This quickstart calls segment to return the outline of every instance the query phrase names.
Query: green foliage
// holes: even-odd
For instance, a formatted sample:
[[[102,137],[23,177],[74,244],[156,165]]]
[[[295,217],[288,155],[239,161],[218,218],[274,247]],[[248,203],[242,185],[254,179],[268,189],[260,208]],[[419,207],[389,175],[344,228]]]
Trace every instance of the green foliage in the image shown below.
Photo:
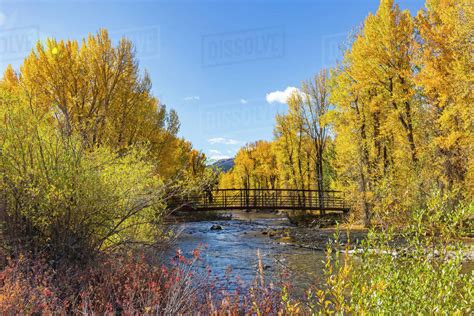
[[[474,272],[468,274],[462,271],[464,251],[462,244],[456,239],[459,235],[458,227],[470,213],[472,217],[472,207],[458,207],[449,213],[445,212],[449,198],[438,195],[433,196],[430,200],[428,208],[412,213],[406,226],[401,232],[395,233],[393,229],[379,230],[371,230],[361,248],[351,252],[347,246],[344,251],[339,244],[329,244],[325,266],[326,281],[320,290],[310,297],[310,306],[327,314],[352,312],[358,314],[422,314],[426,315],[439,314],[468,314],[472,312],[474,288]],[[339,252],[344,253],[342,260]]]
[[[458,246],[449,245],[445,248],[433,244],[427,250],[427,244],[423,238],[416,234],[408,238],[406,248],[402,249],[389,245],[393,241],[391,233],[386,235],[372,234],[365,244],[359,260],[354,266],[354,274],[351,278],[351,303],[357,313],[376,311],[384,314],[469,314],[472,308],[474,289],[474,275],[461,273],[463,256]]]
[[[153,242],[153,230],[149,227],[160,218],[160,202],[163,195],[163,186],[158,176],[153,172],[154,166],[145,160],[146,151],[138,148],[119,155],[105,145],[99,148],[85,148],[80,138],[73,135],[66,136],[50,124],[52,116],[52,112],[47,112],[40,116],[36,115],[21,96],[2,91],[1,106],[0,113],[4,123],[0,125],[0,139],[1,149],[0,162],[2,202],[1,213],[2,226],[1,235],[2,246],[11,251],[18,247],[33,251],[48,251],[58,256],[81,258],[89,253],[126,243],[145,242]]]
[[[333,240],[332,240],[327,244],[325,265],[324,270],[325,279],[322,288],[317,290],[315,294],[308,292],[308,299],[310,300],[313,311],[318,310],[327,314],[339,313],[338,314],[350,312],[352,308],[351,308],[347,294],[351,287],[350,278],[353,267],[353,263],[349,255],[348,248],[341,252],[341,244],[338,243],[339,237],[339,230],[337,230]]]
[[[180,123],[175,111],[166,109],[151,93],[151,82],[147,74],[140,71],[131,42],[123,38],[115,47],[106,30],[101,30],[95,35],[90,35],[80,44],[76,41],[58,41],[51,39],[39,43],[23,63],[19,75],[9,65],[0,81],[1,106],[0,141],[1,148],[0,163],[1,180],[0,213],[0,242],[8,254],[20,250],[50,253],[54,258],[66,257],[87,260],[87,254],[121,246],[156,242],[160,231],[157,226],[166,208],[166,201],[179,191],[187,192],[198,189],[212,177],[205,169],[205,156],[193,148],[190,142],[176,136]]]

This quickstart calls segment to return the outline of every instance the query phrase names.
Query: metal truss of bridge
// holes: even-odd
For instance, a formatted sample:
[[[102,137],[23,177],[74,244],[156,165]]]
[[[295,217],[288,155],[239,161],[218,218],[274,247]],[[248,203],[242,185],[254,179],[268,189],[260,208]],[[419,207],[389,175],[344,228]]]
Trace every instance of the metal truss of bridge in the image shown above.
[[[326,211],[348,213],[349,207],[345,200],[342,192],[335,191],[302,190],[282,189],[222,189],[205,192],[196,196],[191,196],[174,200],[171,204],[175,209],[184,210],[204,211],[223,210],[317,210],[323,215]]]

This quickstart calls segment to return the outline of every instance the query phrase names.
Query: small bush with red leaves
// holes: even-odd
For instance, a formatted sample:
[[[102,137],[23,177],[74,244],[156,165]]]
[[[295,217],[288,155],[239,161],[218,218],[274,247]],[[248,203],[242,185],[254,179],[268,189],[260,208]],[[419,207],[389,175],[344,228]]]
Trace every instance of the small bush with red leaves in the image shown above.
[[[38,312],[45,313],[107,313],[118,312],[127,314],[146,313],[158,313],[175,314],[186,313],[194,310],[199,302],[205,302],[205,294],[211,285],[207,276],[200,272],[194,265],[198,259],[197,255],[190,259],[185,258],[179,251],[166,267],[148,263],[144,256],[124,255],[118,256],[105,256],[90,264],[86,267],[73,266],[53,268],[47,261],[22,256],[14,260],[10,260],[7,266],[0,272],[0,314],[29,314]]]

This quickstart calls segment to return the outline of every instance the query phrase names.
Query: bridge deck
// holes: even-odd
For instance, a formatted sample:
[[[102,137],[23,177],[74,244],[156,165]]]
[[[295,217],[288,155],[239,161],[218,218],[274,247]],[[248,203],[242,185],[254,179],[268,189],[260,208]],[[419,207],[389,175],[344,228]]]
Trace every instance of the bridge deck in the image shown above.
[[[335,191],[302,190],[280,189],[223,189],[210,191],[196,196],[190,196],[173,201],[172,205],[182,210],[208,211],[211,210],[247,210],[251,209],[260,210],[311,210],[328,211],[349,212],[349,207],[346,203],[342,192]]]

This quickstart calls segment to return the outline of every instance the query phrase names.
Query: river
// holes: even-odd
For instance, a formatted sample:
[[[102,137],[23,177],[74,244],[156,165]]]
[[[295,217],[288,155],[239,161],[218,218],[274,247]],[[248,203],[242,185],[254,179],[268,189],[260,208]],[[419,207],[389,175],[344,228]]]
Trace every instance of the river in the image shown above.
[[[320,284],[324,275],[324,265],[325,253],[321,250],[316,250],[304,247],[287,239],[269,238],[268,230],[279,229],[291,226],[286,216],[273,213],[258,213],[254,212],[234,211],[230,220],[207,221],[192,221],[173,225],[174,230],[180,232],[171,248],[165,252],[165,257],[173,257],[176,249],[180,249],[186,257],[191,257],[194,249],[201,248],[201,255],[202,259],[198,264],[204,269],[210,268],[213,276],[221,276],[228,275],[230,280],[240,279],[242,284],[250,285],[257,275],[258,260],[257,251],[261,255],[266,280],[277,284],[285,270],[287,274],[287,278],[291,279],[296,291],[300,293],[311,284]],[[474,267],[472,258],[463,264],[463,272],[470,273]],[[228,290],[233,290],[236,286],[233,282],[223,286]],[[321,249],[325,249],[325,242],[320,241],[320,245],[311,245]],[[211,230],[212,225],[219,225],[222,230]],[[473,248],[471,244],[471,253]]]
[[[269,237],[266,233],[269,229],[283,228],[291,225],[285,216],[272,213],[243,212],[233,212],[232,220],[212,221],[201,221],[181,223],[174,228],[181,231],[174,244],[173,249],[180,249],[186,256],[190,256],[197,247],[203,247],[201,267],[209,266],[213,274],[222,276],[230,272],[231,279],[240,278],[243,284],[250,284],[255,278],[257,274],[258,259],[257,250],[260,253],[267,282],[271,280],[277,282],[281,279],[282,271],[287,271],[294,285],[301,290],[323,276],[324,258],[324,252],[301,247],[286,240],[279,240]],[[212,225],[219,225],[223,230],[211,230]],[[173,255],[171,249],[167,255]]]

